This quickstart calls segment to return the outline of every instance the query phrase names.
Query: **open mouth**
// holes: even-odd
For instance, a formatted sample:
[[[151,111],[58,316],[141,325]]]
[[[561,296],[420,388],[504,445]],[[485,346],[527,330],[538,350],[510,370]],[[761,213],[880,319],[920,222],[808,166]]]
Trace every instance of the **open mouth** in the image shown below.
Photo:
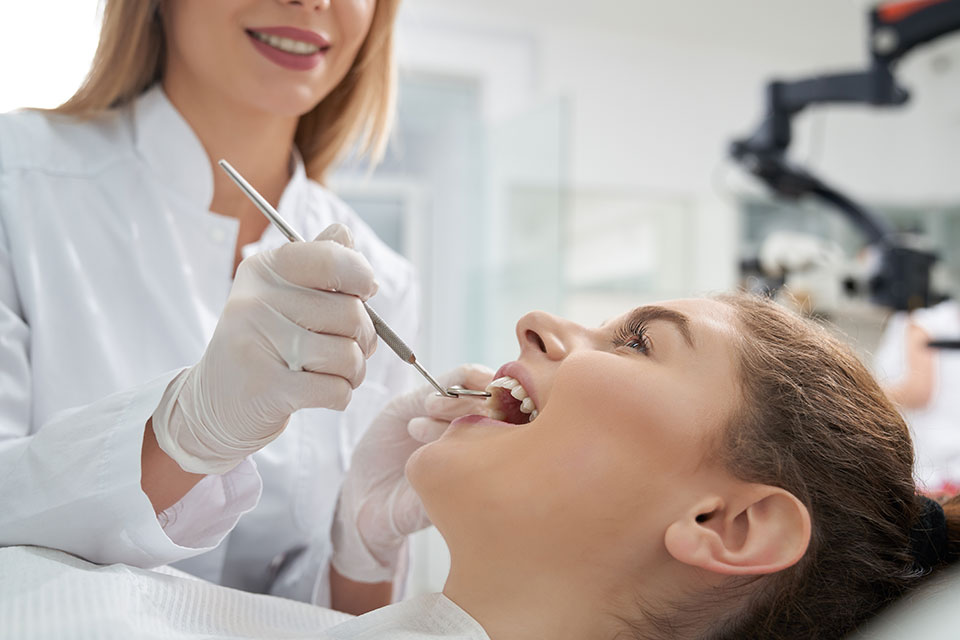
[[[246,33],[253,38],[267,45],[285,53],[302,56],[311,56],[325,51],[329,49],[329,45],[320,45],[291,38],[264,33],[247,29]]]
[[[535,405],[533,400],[518,380],[508,376],[504,376],[495,380],[488,385],[486,390],[492,394],[485,405],[491,419],[518,425],[528,424],[537,418],[539,410]]]

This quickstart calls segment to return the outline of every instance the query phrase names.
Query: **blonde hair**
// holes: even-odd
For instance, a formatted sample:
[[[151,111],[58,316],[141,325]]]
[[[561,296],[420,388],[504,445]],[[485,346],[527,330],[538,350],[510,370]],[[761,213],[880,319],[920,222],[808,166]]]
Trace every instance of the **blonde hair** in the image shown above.
[[[400,0],[377,0],[369,31],[351,67],[343,79],[314,109],[300,117],[294,141],[305,161],[307,175],[322,182],[330,168],[355,143],[359,143],[360,152],[369,156],[373,165],[383,157],[393,122],[396,91],[396,73],[393,48],[393,27]],[[137,97],[162,78],[165,49],[163,26],[159,12],[160,0],[104,0],[101,36],[90,70],[81,86],[72,97],[53,112],[90,118],[107,109],[122,106]]]

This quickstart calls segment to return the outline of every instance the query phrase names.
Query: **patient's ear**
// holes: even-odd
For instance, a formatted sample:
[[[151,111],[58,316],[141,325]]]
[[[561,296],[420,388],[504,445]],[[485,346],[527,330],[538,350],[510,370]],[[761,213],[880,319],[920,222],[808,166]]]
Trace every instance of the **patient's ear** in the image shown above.
[[[665,544],[668,551],[675,559],[687,564],[721,574],[734,575],[755,575],[773,573],[792,566],[802,557],[808,546],[811,533],[810,517],[806,506],[791,493],[781,488],[765,485],[752,484],[727,502],[719,496],[706,497],[666,529]]]

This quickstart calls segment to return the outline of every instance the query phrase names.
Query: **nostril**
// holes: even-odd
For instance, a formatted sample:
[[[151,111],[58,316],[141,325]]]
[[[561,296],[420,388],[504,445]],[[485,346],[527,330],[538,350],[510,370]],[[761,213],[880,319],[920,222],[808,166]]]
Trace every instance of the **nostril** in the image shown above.
[[[535,331],[531,330],[526,330],[526,338],[530,343],[534,344],[544,353],[548,352],[547,351],[545,344],[542,339]]]

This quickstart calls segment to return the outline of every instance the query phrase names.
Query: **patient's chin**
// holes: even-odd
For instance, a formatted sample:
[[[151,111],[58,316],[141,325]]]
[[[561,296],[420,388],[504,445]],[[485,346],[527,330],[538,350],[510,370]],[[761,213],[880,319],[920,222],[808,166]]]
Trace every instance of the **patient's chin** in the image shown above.
[[[469,472],[472,465],[471,460],[483,455],[477,448],[469,429],[458,429],[455,421],[440,438],[422,446],[413,453],[408,460],[405,468],[408,479],[417,491],[426,490],[437,484],[448,484],[457,477]]]
[[[463,518],[463,512],[493,489],[489,480],[490,470],[479,461],[483,459],[483,453],[456,440],[447,440],[442,438],[419,448],[408,460],[405,469],[406,477],[422,501],[432,521],[440,527],[445,518]]]

